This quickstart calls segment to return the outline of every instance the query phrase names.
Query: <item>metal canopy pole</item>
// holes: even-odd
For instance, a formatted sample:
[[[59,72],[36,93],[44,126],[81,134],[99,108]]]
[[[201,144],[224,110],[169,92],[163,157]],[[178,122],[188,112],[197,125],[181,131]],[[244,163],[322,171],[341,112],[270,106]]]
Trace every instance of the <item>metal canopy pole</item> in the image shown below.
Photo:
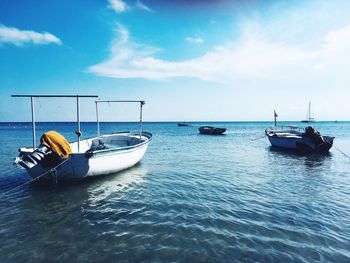
[[[44,98],[76,98],[78,96],[80,98],[98,98],[98,96],[96,95],[11,95],[11,97],[27,97]]]
[[[98,100],[100,101],[95,101],[96,105],[96,111],[97,121],[98,137],[99,135],[99,127],[98,112],[98,108],[97,104],[100,103],[109,103],[113,102],[122,103],[134,103],[132,102],[140,103],[140,138],[141,140],[143,126],[142,123],[142,115],[143,105],[145,105],[145,101],[137,100]]]
[[[311,119],[311,101],[309,101],[309,107],[308,118],[309,122]]]
[[[36,145],[35,122],[35,111],[34,98],[76,98],[77,102],[77,129],[76,133],[78,136],[78,151],[79,153],[80,143],[80,137],[82,133],[81,134],[80,127],[80,115],[79,98],[98,98],[98,96],[96,95],[11,95],[11,97],[27,97],[31,98],[31,104],[32,120],[33,140],[33,149],[34,151]]]
[[[145,101],[140,101],[140,139],[141,141],[143,126],[142,121],[143,107],[144,103],[145,105]]]
[[[31,107],[32,123],[32,137],[33,151],[35,150],[36,146],[36,135],[35,118],[34,98],[33,97],[29,97],[31,98]]]
[[[97,101],[95,101],[96,111],[97,126],[97,136],[99,139],[100,135],[100,131],[99,120],[98,105]]]
[[[78,137],[78,154],[80,151],[80,138],[82,134],[80,130],[80,112],[79,101],[79,97],[77,94],[76,98],[77,106],[77,129],[76,133]]]

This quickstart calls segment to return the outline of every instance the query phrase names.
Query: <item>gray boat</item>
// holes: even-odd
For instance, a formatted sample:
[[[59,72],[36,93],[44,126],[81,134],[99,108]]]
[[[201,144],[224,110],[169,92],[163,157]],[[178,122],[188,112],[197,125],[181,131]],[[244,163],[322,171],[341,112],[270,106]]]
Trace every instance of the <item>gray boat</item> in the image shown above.
[[[305,153],[316,152],[321,153],[325,153],[329,151],[333,145],[334,137],[330,136],[324,136],[320,134],[317,130],[310,126],[306,127],[305,129],[291,126],[274,126],[276,127],[266,129],[265,133],[269,140],[272,146],[281,148],[294,150]]]

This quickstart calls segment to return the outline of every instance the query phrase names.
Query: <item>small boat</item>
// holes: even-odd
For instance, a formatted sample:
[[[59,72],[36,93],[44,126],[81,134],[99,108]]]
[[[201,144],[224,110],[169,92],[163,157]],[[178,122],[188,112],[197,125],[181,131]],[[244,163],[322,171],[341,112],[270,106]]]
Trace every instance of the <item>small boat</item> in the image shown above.
[[[334,137],[321,135],[317,130],[310,126],[305,128],[301,128],[290,126],[284,127],[274,126],[276,127],[266,129],[265,133],[269,140],[272,146],[281,148],[290,149],[305,153],[309,152],[313,152],[324,153],[329,151],[333,145]]]
[[[13,97],[30,97],[32,102],[33,143],[33,148],[23,148],[19,149],[19,156],[15,159],[15,163],[26,169],[27,173],[34,179],[45,181],[77,181],[88,177],[97,176],[115,173],[133,166],[141,160],[145,153],[152,138],[152,134],[142,130],[142,108],[145,103],[144,101],[105,101],[99,100],[95,101],[96,106],[97,126],[97,137],[80,140],[81,133],[80,129],[79,112],[79,97],[96,97],[98,96],[62,95],[13,95]],[[40,145],[36,148],[35,130],[34,97],[77,97],[77,131],[78,139],[76,142],[68,143],[63,136],[54,131],[47,132],[42,136]],[[140,104],[140,130],[135,132],[121,132],[110,134],[100,135],[100,130],[98,118],[98,103],[104,103],[121,102],[135,102]],[[43,137],[53,133],[58,139],[50,149],[47,144],[43,142]],[[55,146],[62,150],[65,146],[69,153],[65,156],[59,155]],[[49,146],[54,141],[54,137],[48,137]]]
[[[213,135],[222,135],[226,130],[226,128],[218,128],[210,126],[203,126],[199,128],[199,132],[202,134]]]
[[[178,123],[177,125],[180,127],[192,126],[192,124],[190,123],[186,123],[182,122],[184,123]]]
[[[312,117],[311,116],[311,100],[309,103],[309,106],[307,114],[305,119],[300,122],[307,123],[312,123],[317,121]]]

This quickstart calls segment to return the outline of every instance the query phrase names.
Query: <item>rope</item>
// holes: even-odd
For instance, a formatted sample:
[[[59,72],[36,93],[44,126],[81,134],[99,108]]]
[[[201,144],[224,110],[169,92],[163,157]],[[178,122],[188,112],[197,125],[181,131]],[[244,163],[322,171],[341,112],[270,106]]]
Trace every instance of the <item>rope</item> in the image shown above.
[[[27,185],[37,180],[38,180],[44,176],[50,173],[52,174],[56,174],[56,185],[57,183],[57,171],[56,169],[58,168],[70,159],[71,158],[68,158],[62,162],[55,167],[54,167],[50,169],[38,176],[29,181],[15,187],[3,193],[1,193],[2,196],[6,195],[11,192],[22,187]]]
[[[250,141],[254,141],[262,139],[266,137],[266,135],[262,136],[264,137],[254,138],[256,139],[250,139]]]
[[[334,144],[334,148],[336,149],[342,154],[350,160],[350,156],[344,152],[336,146]]]

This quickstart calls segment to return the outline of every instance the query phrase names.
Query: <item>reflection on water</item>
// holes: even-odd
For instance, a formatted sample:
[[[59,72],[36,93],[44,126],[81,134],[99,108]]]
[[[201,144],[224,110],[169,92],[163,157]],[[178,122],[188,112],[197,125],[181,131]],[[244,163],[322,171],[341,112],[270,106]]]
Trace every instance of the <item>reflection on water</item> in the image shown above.
[[[277,147],[270,146],[269,149],[271,153],[275,155],[274,157],[278,159],[281,157],[281,158],[291,160],[291,164],[293,164],[293,161],[300,161],[300,162],[305,164],[306,167],[311,169],[317,167],[324,165],[329,165],[323,168],[328,169],[330,164],[332,163],[332,158],[333,156],[331,152],[323,153],[313,153],[305,154],[289,149],[285,149]]]
[[[330,169],[330,168],[332,161],[332,157],[333,157],[331,153],[322,154],[318,154],[317,153],[313,154],[306,156],[304,164],[305,164],[305,166],[311,169],[317,168],[321,166],[325,166],[322,168],[326,170]]]
[[[123,172],[67,185],[29,185],[0,198],[0,262],[105,262],[124,261],[139,262],[143,261],[220,262],[349,262],[350,229],[348,228],[350,215],[350,193],[349,160],[333,149],[328,155],[305,155],[272,149],[267,139],[249,140],[263,136],[267,123],[218,123],[213,126],[225,126],[228,130],[226,136],[199,136],[197,128],[203,124],[195,124],[185,129],[178,128],[176,123],[145,123],[144,129],[155,134],[148,151],[140,164]],[[10,164],[18,148],[26,143],[26,132],[17,128],[1,127],[0,134],[8,139],[0,150],[1,192],[28,181],[30,177]],[[336,141],[338,147],[349,153],[350,137],[345,131],[344,125],[350,128],[350,124],[343,124],[340,130],[333,124],[317,124],[320,131],[324,130],[341,139]],[[134,129],[138,124],[112,124],[103,124],[103,132]],[[57,124],[55,128],[62,133],[73,138],[74,124]],[[95,134],[95,125],[85,124],[85,134]]]
[[[107,198],[112,198],[113,194],[117,192],[126,191],[135,187],[142,183],[147,175],[147,169],[139,163],[134,167],[122,172],[115,174],[105,176],[101,179],[102,178],[95,178],[96,182],[90,182],[91,180],[88,181],[89,185],[86,189],[88,193],[88,202],[92,204],[100,201]]]

